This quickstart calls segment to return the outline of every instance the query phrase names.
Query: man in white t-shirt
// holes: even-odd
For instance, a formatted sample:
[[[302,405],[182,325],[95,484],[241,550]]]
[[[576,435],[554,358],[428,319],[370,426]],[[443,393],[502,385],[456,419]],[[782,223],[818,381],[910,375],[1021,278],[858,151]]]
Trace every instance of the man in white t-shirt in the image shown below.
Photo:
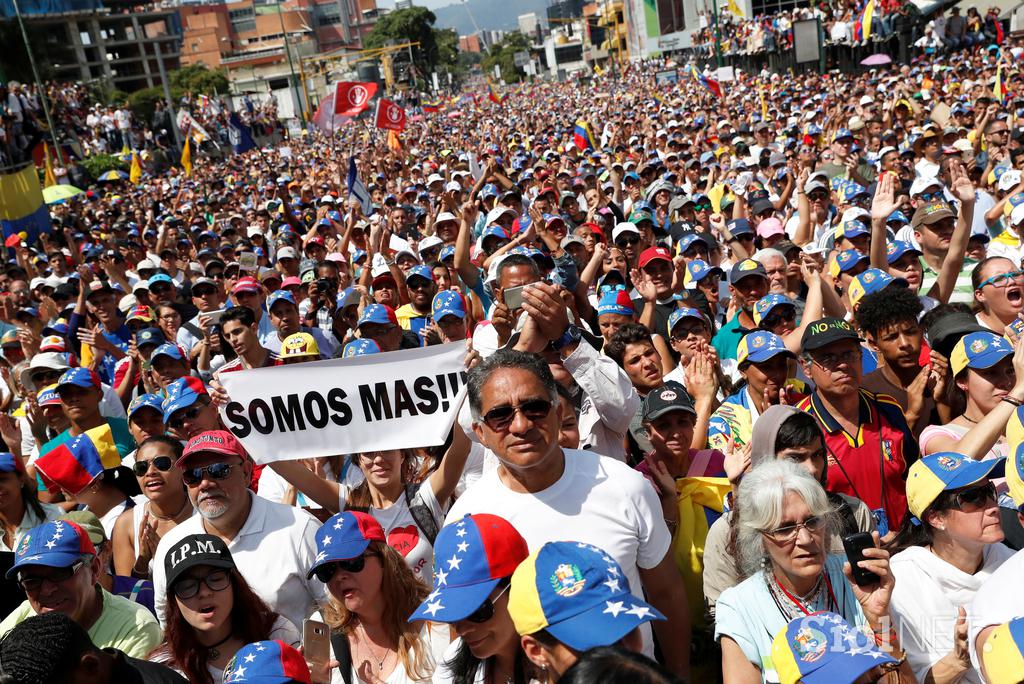
[[[533,551],[548,541],[570,540],[592,544],[604,550],[620,564],[633,594],[646,599],[667,617],[667,622],[654,625],[664,659],[670,670],[685,676],[689,668],[690,622],[685,589],[670,552],[671,538],[653,488],[639,473],[619,461],[587,451],[562,449],[557,443],[563,412],[558,400],[555,380],[546,362],[537,355],[502,348],[470,371],[469,398],[476,436],[498,456],[500,467],[486,474],[455,502],[447,518],[449,522],[470,514],[484,512],[499,515],[513,524]],[[654,650],[649,629],[644,631],[644,652],[650,655]]]
[[[327,600],[325,586],[317,580],[306,577],[316,558],[315,534],[321,523],[306,512],[294,507],[267,501],[249,491],[253,465],[241,445],[230,432],[216,430],[200,433],[190,440],[176,466],[182,469],[188,493],[197,513],[167,533],[160,541],[153,560],[154,603],[158,618],[164,623],[167,592],[165,557],[184,537],[193,534],[212,534],[226,541],[238,570],[258,596],[273,610],[298,625]]]

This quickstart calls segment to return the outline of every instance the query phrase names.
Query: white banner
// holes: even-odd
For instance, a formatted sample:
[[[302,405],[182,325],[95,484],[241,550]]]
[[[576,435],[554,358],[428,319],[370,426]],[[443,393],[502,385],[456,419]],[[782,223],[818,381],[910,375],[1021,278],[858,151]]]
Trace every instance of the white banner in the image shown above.
[[[219,377],[232,400],[220,412],[226,426],[240,440],[257,463],[381,450],[433,446],[444,443],[466,393],[465,344],[452,343],[417,349],[227,373]]]

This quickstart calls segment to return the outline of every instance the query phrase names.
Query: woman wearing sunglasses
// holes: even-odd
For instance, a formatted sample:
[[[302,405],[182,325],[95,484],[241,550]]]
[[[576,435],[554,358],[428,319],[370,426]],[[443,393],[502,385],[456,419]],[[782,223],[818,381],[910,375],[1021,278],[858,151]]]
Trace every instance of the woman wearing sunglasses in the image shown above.
[[[514,570],[529,554],[526,542],[510,523],[500,517],[488,514],[474,514],[444,527],[438,535],[436,548],[435,577],[434,590],[409,618],[411,622],[428,620],[450,625],[458,636],[445,653],[433,680],[435,684],[526,684],[533,668],[520,647],[519,637],[508,611],[508,592]],[[451,568],[450,558],[463,560]]]
[[[302,643],[298,630],[290,621],[274,612],[259,598],[239,572],[224,541],[214,535],[198,534],[184,537],[169,549],[164,560],[167,579],[165,642],[150,654],[149,660],[166,664],[180,672],[192,684],[221,684],[227,666],[236,652],[246,644],[266,640],[279,640],[294,647]]]
[[[908,660],[918,680],[943,684],[949,682],[981,682],[969,658],[966,608],[980,587],[1014,552],[1000,542],[1004,540],[995,488],[989,477],[1003,475],[1005,458],[977,461],[958,453],[943,452],[925,456],[910,467],[907,479],[907,496],[910,513],[895,538],[886,548],[892,555],[891,570],[896,580],[890,606],[892,617]]]
[[[137,450],[132,468],[145,499],[143,503],[123,512],[115,523],[112,536],[114,569],[116,575],[146,578],[151,576],[150,565],[159,541],[166,533],[193,514],[193,508],[184,486],[181,470],[173,465],[182,456],[183,448],[179,441],[169,436],[159,435],[148,438]]]
[[[359,512],[344,512],[331,517],[316,533],[317,560],[309,570],[308,577],[315,577],[326,585],[330,600],[323,612],[323,619],[332,629],[331,648],[330,681],[335,684],[355,682],[405,684],[430,681],[440,654],[449,644],[448,629],[433,629],[426,623],[409,621],[409,617],[428,596],[429,589],[417,579],[399,553],[389,545],[382,527],[371,515]]]
[[[1015,321],[1024,309],[1024,272],[1012,261],[1004,257],[990,257],[976,264],[971,274],[976,317],[979,324],[1000,335],[1004,333],[1006,328]]]

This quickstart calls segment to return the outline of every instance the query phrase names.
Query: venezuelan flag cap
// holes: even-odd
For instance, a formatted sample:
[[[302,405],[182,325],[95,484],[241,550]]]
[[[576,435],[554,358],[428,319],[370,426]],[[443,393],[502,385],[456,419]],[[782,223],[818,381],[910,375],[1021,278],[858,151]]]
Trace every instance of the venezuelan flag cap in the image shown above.
[[[244,646],[232,657],[224,671],[223,680],[226,684],[288,684],[295,682],[310,684],[311,676],[308,666],[303,656],[293,647],[279,640],[254,642]]]
[[[1012,460],[1005,466],[1005,475],[1009,493],[1019,510],[1024,510],[1024,442],[1019,441],[1021,432],[1021,409],[1018,409],[1011,418],[1007,427],[1007,432],[1010,443],[1014,445],[1014,439],[1018,440],[1011,456]]]
[[[908,281],[902,278],[896,278],[879,269],[871,268],[854,277],[848,288],[848,296],[852,307],[856,307],[864,296],[878,292],[891,284],[900,287],[908,288]]]
[[[386,542],[385,534],[379,522],[371,515],[356,511],[345,511],[330,517],[317,531],[315,537],[317,552],[314,563],[307,572],[307,579],[311,578],[319,567],[341,560],[349,560],[362,555],[366,550],[372,541]]]
[[[615,560],[601,549],[584,543],[570,542],[549,542],[522,562],[513,575],[508,610],[519,635],[533,634],[543,629],[567,646],[578,651],[615,644],[643,623],[664,618],[657,610],[631,593],[628,580]]]
[[[909,511],[918,519],[942,492],[967,487],[991,477],[1003,477],[1006,458],[976,461],[956,452],[939,452],[921,458],[910,467],[907,477],[906,490]]]
[[[760,325],[763,320],[768,317],[773,310],[781,306],[793,306],[795,314],[795,303],[787,297],[783,295],[774,293],[765,296],[756,302],[753,309],[752,315],[755,325]]]
[[[978,369],[988,369],[1013,354],[1013,348],[1007,339],[991,332],[973,332],[962,337],[955,345],[950,355],[950,363],[954,377],[967,368]]]
[[[776,635],[772,643],[771,656],[781,684],[851,684],[864,674],[878,666],[897,662],[895,659],[879,650],[872,637],[853,628],[840,616],[834,613],[816,613],[794,619]]]
[[[746,335],[741,339],[737,349],[737,363],[741,368],[747,363],[760,363],[782,354],[794,359],[795,356],[785,345],[781,337],[771,332],[758,330]]]
[[[479,609],[503,579],[511,577],[518,566],[529,554],[526,542],[510,523],[501,517],[489,514],[476,514],[467,516],[442,528],[437,537],[434,548],[435,567],[433,591],[411,616],[409,621],[422,620],[450,623],[465,619]]]
[[[1016,618],[995,628],[985,642],[979,655],[984,665],[989,684],[1017,684],[1024,679],[1024,629],[1024,618]]]
[[[65,520],[54,520],[31,529],[22,537],[15,552],[15,563],[6,574],[7,579],[13,578],[21,567],[31,565],[53,567],[69,567],[85,554],[96,555],[96,550],[87,533],[76,523]]]

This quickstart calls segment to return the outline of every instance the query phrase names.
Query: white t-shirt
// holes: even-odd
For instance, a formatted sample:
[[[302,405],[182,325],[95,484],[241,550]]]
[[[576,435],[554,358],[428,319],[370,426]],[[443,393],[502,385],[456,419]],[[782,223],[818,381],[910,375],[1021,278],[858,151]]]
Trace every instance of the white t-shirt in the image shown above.
[[[984,628],[1005,623],[1024,614],[1024,592],[1020,591],[1021,579],[1024,574],[1024,551],[1018,551],[1008,559],[978,588],[968,609],[968,643],[972,665],[980,672],[980,662],[975,646],[976,637]]]
[[[486,473],[453,504],[446,522],[456,521],[468,514],[489,513],[505,518],[521,533],[532,553],[547,542],[568,540],[589,543],[605,551],[618,562],[627,578],[633,595],[644,598],[639,569],[655,568],[668,552],[671,540],[655,490],[640,473],[620,461],[588,451],[564,449],[565,468],[562,476],[547,489],[533,493],[515,493],[501,482],[498,469]],[[650,627],[646,624],[642,626],[645,653],[653,654]]]
[[[928,672],[937,661],[954,649],[954,629],[959,606],[967,607],[978,590],[1014,552],[1002,544],[991,544],[985,548],[983,567],[973,575],[969,575],[940,558],[925,547],[911,547],[893,556],[889,564],[896,580],[890,604],[890,611],[903,648],[918,680],[924,681]],[[982,684],[980,672],[972,669],[962,675],[959,681]]]
[[[375,518],[384,530],[388,545],[395,549],[403,557],[415,576],[429,586],[433,585],[433,546],[415,520],[403,493],[393,505],[385,509],[369,508],[367,512]],[[411,498],[413,504],[419,503],[426,507],[435,521],[438,531],[443,526],[444,514],[428,479],[423,482]],[[340,492],[339,510],[345,510],[345,506],[351,487],[342,483],[339,488]]]
[[[461,648],[462,642],[460,637],[456,637],[448,646],[437,665],[432,682],[434,684],[452,684],[454,680],[454,676],[447,666],[456,656]],[[484,684],[487,680],[487,667],[483,664],[477,667],[472,680],[472,684]],[[528,684],[539,684],[538,680],[531,678]]]
[[[326,600],[326,588],[315,577],[307,579],[307,571],[314,563],[317,555],[315,535],[320,523],[308,513],[297,508],[270,502],[250,492],[251,506],[250,513],[241,529],[227,545],[237,568],[256,594],[274,610],[296,625],[301,625],[304,619]],[[164,558],[169,550],[187,535],[206,534],[202,517],[197,513],[167,532],[158,544],[153,561],[154,603],[157,616],[163,624],[167,591]]]

